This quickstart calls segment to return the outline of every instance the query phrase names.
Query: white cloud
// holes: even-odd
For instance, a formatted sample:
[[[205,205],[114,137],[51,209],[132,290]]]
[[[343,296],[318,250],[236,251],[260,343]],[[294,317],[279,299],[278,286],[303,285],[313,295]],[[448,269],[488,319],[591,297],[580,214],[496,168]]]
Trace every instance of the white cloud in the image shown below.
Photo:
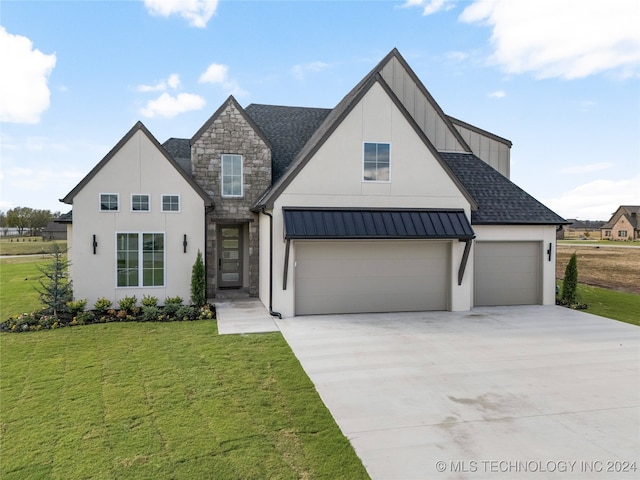
[[[30,39],[24,36],[7,33],[4,27],[0,27],[0,63],[3,72],[0,76],[0,121],[16,123],[34,124],[39,122],[41,114],[50,106],[50,91],[48,85],[48,79],[56,63],[56,54],[47,55],[34,48]]]
[[[598,163],[583,165],[577,165],[566,167],[560,170],[560,173],[567,174],[573,174],[590,173],[605,170],[611,168],[613,165],[607,162],[602,162]]]
[[[502,90],[498,90],[490,93],[487,95],[491,98],[502,98],[506,97],[506,93]]]
[[[540,78],[557,77],[567,79],[580,78],[604,72],[612,72],[621,77],[636,76],[640,74],[640,29],[638,23],[640,16],[640,3],[636,0],[617,0],[613,2],[598,0],[476,0],[461,13],[460,20],[469,23],[478,23],[490,26],[493,30],[491,39],[494,49],[491,61],[503,67],[506,72],[514,74],[531,73]]]
[[[290,71],[293,76],[298,80],[303,80],[306,75],[310,73],[316,73],[326,69],[330,67],[330,65],[326,63],[318,61],[303,64],[299,64],[292,67]]]
[[[423,7],[423,16],[427,16],[438,12],[442,10],[447,11],[454,8],[453,0],[407,0],[403,6],[404,7]]]
[[[157,15],[167,17],[174,14],[178,14],[188,21],[190,26],[204,28],[215,13],[218,4],[218,0],[144,0],[145,8],[153,15]]]
[[[564,193],[559,197],[540,200],[544,204],[565,218],[576,218],[584,220],[608,220],[613,212],[621,205],[640,205],[640,175],[622,180],[597,180],[584,184]]]
[[[207,69],[199,78],[199,83],[208,83],[222,86],[225,91],[237,97],[245,96],[247,92],[241,88],[236,80],[229,78],[228,73],[228,65],[213,63]]]
[[[169,76],[167,80],[163,80],[158,83],[154,85],[140,85],[135,89],[139,92],[145,93],[150,92],[166,91],[168,87],[173,89],[177,89],[180,84],[180,80],[179,75],[174,73]]]
[[[148,101],[145,107],[140,110],[141,114],[146,117],[151,118],[157,117],[172,118],[179,114],[195,110],[201,110],[207,102],[203,98],[197,95],[186,93],[181,93],[174,97],[168,93],[164,92],[157,99]]]

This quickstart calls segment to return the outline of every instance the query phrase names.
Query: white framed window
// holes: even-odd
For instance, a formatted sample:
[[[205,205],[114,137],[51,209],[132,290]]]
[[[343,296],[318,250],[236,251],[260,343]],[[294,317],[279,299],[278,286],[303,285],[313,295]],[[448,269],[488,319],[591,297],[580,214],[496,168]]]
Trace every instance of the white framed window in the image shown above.
[[[136,212],[150,212],[150,196],[147,194],[131,194],[131,211]]]
[[[162,196],[162,207],[161,205],[162,212],[180,212],[180,195],[175,195],[167,194]]]
[[[116,236],[116,287],[160,287],[165,285],[164,233],[118,232]]]
[[[368,182],[390,182],[390,143],[377,143],[365,142],[363,149],[363,181]]]
[[[625,230],[619,230],[618,233],[618,237],[627,237],[627,231]]]
[[[243,197],[243,159],[241,155],[229,154],[222,154],[222,166],[221,191],[223,197]]]
[[[119,194],[115,193],[100,193],[99,196],[99,210],[103,212],[108,212],[119,211]]]

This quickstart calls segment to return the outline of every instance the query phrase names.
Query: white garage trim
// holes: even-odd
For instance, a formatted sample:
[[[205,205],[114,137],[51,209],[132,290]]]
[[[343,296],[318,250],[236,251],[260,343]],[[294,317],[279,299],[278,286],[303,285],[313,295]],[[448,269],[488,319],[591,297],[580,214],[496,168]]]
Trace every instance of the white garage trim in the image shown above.
[[[542,303],[542,260],[541,255],[542,243],[535,241],[477,241],[475,245],[474,278],[474,306],[510,305],[529,305]]]
[[[295,259],[295,315],[337,313],[439,310],[448,310],[450,303],[450,241],[409,240],[343,241],[294,241]]]

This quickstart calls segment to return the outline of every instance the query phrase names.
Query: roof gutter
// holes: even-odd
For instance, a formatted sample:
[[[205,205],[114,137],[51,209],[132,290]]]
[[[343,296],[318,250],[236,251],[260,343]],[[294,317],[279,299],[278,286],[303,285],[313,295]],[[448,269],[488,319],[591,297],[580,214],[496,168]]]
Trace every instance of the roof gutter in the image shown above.
[[[274,311],[272,307],[273,289],[273,218],[272,214],[266,212],[266,207],[263,206],[260,210],[261,213],[269,217],[269,227],[270,231],[269,236],[270,240],[269,247],[269,308],[269,314],[273,316],[277,316],[279,319],[283,319],[281,313]]]

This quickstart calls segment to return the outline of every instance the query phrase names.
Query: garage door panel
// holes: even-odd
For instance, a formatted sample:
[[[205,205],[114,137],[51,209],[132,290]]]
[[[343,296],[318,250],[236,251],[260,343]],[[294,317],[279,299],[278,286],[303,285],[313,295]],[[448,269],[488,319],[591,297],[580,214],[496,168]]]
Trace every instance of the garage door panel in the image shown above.
[[[537,304],[541,303],[541,258],[539,242],[476,242],[475,251],[474,274],[474,305],[478,306],[487,305],[518,305]]]
[[[337,242],[298,242],[295,247],[296,263],[295,286],[296,314],[373,312],[386,311],[443,310],[448,307],[448,244],[443,242]]]

